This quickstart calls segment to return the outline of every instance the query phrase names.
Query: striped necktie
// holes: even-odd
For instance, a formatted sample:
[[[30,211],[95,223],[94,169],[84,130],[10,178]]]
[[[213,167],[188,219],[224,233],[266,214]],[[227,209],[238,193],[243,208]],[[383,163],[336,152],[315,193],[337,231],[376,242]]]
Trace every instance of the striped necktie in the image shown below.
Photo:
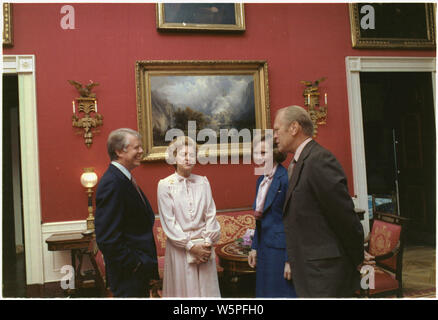
[[[137,191],[140,196],[140,197],[145,205],[146,205],[145,201],[138,186],[134,177],[132,175],[131,177],[131,181]]]

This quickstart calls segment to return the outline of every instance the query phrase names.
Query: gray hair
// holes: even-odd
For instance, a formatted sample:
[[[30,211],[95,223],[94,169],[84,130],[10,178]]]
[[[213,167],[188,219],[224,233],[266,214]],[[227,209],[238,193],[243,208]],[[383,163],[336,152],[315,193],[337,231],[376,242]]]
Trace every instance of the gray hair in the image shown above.
[[[302,127],[304,134],[310,137],[313,137],[314,126],[309,114],[305,109],[299,106],[293,105],[294,106],[285,107],[278,110],[277,115],[282,111],[282,118],[285,125],[289,125],[295,121]]]
[[[129,143],[126,135],[131,135],[141,139],[141,135],[137,131],[127,128],[120,128],[111,132],[108,137],[107,144],[107,148],[108,154],[112,162],[113,161],[118,159],[116,151],[124,150],[128,147]]]

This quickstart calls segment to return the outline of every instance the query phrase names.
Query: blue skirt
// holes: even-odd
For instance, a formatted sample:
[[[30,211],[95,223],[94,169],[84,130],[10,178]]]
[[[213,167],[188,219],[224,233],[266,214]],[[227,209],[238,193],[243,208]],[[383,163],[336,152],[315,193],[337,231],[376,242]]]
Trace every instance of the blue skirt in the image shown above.
[[[292,281],[284,279],[284,267],[286,260],[286,249],[267,247],[261,238],[257,252],[256,279],[256,298],[293,298],[297,297]]]

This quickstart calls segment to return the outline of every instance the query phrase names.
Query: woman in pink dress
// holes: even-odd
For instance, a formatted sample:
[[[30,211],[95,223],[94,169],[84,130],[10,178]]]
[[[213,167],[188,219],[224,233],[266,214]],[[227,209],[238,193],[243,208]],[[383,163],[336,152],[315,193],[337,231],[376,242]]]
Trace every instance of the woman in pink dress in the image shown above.
[[[165,259],[163,286],[163,297],[220,297],[220,293],[213,245],[220,239],[220,225],[216,218],[216,209],[208,179],[191,173],[196,160],[196,143],[188,137],[178,137],[169,146],[168,155],[176,160],[176,172],[158,183],[158,208],[162,227],[167,237]]]

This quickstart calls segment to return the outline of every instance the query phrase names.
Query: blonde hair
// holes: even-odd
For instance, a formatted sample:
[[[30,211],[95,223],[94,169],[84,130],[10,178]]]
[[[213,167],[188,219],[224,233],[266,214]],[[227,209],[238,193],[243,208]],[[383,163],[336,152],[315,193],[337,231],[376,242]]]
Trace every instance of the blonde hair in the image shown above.
[[[180,148],[185,146],[188,147],[194,148],[194,149],[197,154],[198,150],[198,146],[196,142],[191,138],[187,136],[178,136],[171,141],[167,149],[166,160],[169,164],[172,164],[177,169],[177,165],[175,159],[177,155],[177,153]]]

